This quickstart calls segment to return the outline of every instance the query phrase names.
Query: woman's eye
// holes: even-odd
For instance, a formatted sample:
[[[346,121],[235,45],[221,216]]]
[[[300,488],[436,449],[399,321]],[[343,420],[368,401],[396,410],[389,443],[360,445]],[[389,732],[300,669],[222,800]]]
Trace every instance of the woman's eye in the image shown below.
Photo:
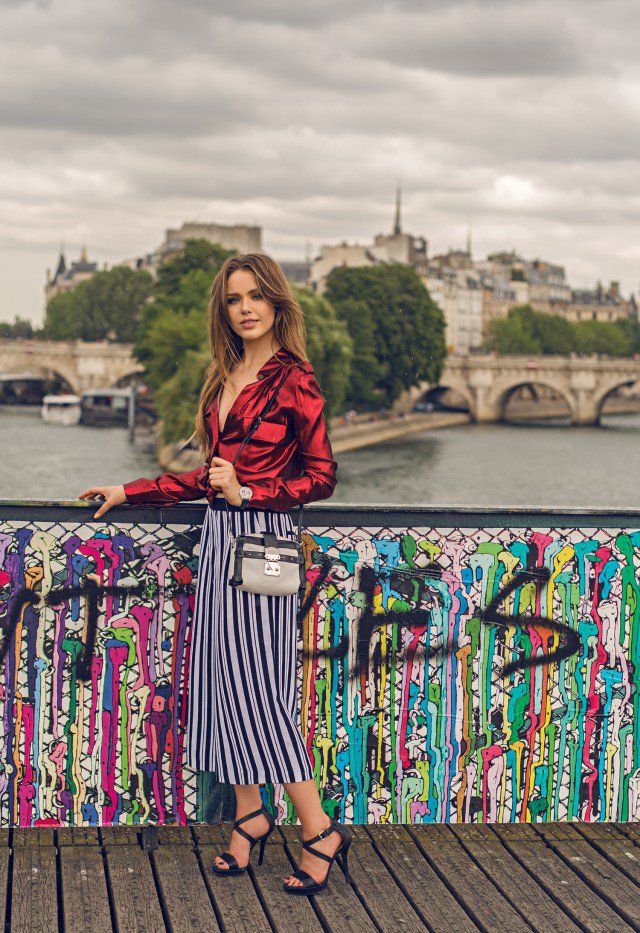
[[[261,300],[262,296],[260,294],[256,294],[255,296],[254,294],[254,298],[256,298],[260,300]]]

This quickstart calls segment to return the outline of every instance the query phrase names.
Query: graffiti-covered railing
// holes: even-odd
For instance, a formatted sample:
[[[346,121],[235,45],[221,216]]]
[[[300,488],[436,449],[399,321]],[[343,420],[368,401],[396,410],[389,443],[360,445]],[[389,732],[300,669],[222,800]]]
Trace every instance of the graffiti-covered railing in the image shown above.
[[[499,510],[312,505],[305,510],[306,593],[299,610],[299,696],[302,726],[328,813],[352,822],[635,820],[640,819],[640,512]],[[204,819],[212,782],[183,764],[188,658],[203,505],[182,504],[171,509],[120,507],[93,521],[95,503],[5,502],[0,504],[0,750],[0,825],[5,826],[182,823]],[[284,822],[294,818],[282,787],[263,789]]]

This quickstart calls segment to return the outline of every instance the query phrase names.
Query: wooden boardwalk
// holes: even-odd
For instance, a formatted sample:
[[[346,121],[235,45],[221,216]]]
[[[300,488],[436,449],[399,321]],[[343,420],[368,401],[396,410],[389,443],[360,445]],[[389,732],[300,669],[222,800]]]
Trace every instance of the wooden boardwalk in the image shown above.
[[[58,830],[43,829],[0,831],[0,878],[6,892],[5,930],[15,931],[159,931],[305,931],[477,931],[621,931],[640,930],[640,826],[636,824],[556,824],[356,827],[350,854],[352,882],[349,887],[335,864],[328,890],[312,899],[287,896],[280,884],[299,852],[298,827],[283,827],[271,836],[261,868],[254,863],[248,874],[235,878],[218,878],[208,867],[229,838],[230,824],[138,830],[125,828]]]

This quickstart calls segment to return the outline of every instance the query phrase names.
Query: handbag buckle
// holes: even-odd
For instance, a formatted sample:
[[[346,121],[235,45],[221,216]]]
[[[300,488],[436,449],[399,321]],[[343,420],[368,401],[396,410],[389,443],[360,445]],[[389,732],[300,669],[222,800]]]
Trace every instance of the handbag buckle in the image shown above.
[[[276,576],[280,575],[280,555],[278,552],[266,551],[265,549],[264,562],[264,575]]]

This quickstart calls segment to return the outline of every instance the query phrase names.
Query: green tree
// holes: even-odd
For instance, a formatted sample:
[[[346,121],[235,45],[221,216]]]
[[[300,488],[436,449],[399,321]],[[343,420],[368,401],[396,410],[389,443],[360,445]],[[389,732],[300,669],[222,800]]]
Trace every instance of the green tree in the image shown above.
[[[570,322],[558,315],[547,314],[535,311],[532,306],[527,304],[511,308],[506,318],[492,320],[489,325],[486,343],[486,348],[502,354],[568,354],[576,349],[576,337],[574,328]]]
[[[640,325],[637,321],[623,320],[612,322],[601,322],[590,320],[572,323],[561,316],[537,312],[529,305],[511,307],[506,318],[490,321],[485,348],[503,354],[556,354],[565,355],[573,352],[581,354],[600,353],[612,356],[629,356],[640,349]]]
[[[161,383],[155,394],[157,410],[162,420],[162,440],[166,443],[174,443],[189,437],[193,433],[199,395],[210,360],[209,345],[197,349],[187,348],[182,354],[173,374]]]
[[[31,321],[16,315],[12,324],[7,321],[0,322],[0,338],[4,339],[33,338],[36,334]]]
[[[345,407],[355,407],[371,410],[380,406],[380,393],[377,387],[381,378],[388,378],[390,363],[388,359],[378,359],[376,352],[377,341],[375,331],[372,326],[373,314],[366,301],[347,298],[340,303],[340,314],[346,325],[353,348],[350,377],[345,398]]]
[[[214,244],[207,240],[194,238],[186,240],[183,247],[178,254],[164,261],[158,268],[156,294],[174,295],[182,290],[182,280],[191,272],[197,271],[209,274],[209,282],[211,282],[227,257],[238,254],[236,250],[228,250],[218,244]]]
[[[559,315],[538,313],[535,317],[535,330],[542,346],[542,352],[546,354],[568,354],[576,350],[576,336],[574,327],[569,321]]]
[[[88,341],[112,339],[118,342],[133,342],[142,318],[144,308],[151,295],[152,278],[146,270],[133,270],[123,266],[116,266],[110,270],[98,272],[86,281],[81,283],[71,291],[59,293],[48,302],[41,336],[45,339],[58,340],[80,339]]]
[[[618,329],[619,329],[627,343],[629,350],[629,355],[633,354],[640,353],[640,321],[629,319],[623,319],[615,323]]]
[[[441,375],[446,354],[444,317],[441,310],[433,301],[419,276],[408,266],[395,263],[373,267],[337,268],[328,275],[325,296],[346,323],[355,346],[349,400],[360,407],[390,406],[403,391],[424,381],[437,382]]]
[[[602,322],[585,320],[575,323],[576,341],[576,351],[583,354],[600,353],[618,357],[623,356],[630,356],[633,351],[632,342],[622,328],[618,327],[616,322]]]
[[[326,298],[315,293],[309,288],[293,285],[291,290],[303,309],[307,339],[307,353],[327,401],[325,415],[332,415],[343,409],[348,387],[354,348],[346,323],[338,318],[335,310]]]
[[[134,347],[134,355],[146,368],[149,384],[156,390],[180,372],[183,359],[189,351],[208,350],[207,312],[212,281],[226,258],[234,253],[206,240],[187,240],[181,253],[160,265],[153,299],[145,308],[143,318]]]

